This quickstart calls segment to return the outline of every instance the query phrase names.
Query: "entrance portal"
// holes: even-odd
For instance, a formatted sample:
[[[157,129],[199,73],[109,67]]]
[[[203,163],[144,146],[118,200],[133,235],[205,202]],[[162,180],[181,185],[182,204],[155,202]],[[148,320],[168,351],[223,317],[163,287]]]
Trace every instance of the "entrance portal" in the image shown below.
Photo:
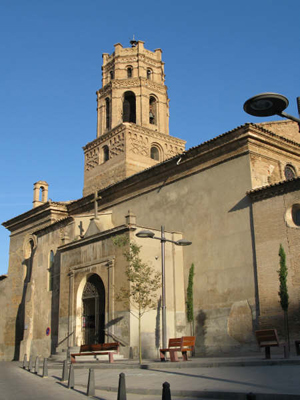
[[[82,324],[83,338],[84,344],[104,343],[105,339],[104,331],[105,317],[105,290],[104,285],[101,279],[98,275],[94,274],[88,278],[84,288],[82,297],[83,307]]]

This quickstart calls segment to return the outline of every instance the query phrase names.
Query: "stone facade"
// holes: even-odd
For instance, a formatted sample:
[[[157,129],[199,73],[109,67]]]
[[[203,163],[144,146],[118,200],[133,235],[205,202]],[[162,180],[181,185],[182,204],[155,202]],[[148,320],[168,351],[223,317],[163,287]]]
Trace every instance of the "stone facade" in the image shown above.
[[[300,209],[299,181],[300,145],[296,139],[297,123],[291,122],[243,125],[184,152],[184,141],[170,136],[168,130],[168,104],[160,49],[153,52],[144,49],[143,42],[138,42],[128,50],[117,44],[113,55],[103,55],[103,87],[98,93],[98,138],[85,146],[85,173],[83,198],[67,203],[49,201],[43,190],[48,187],[45,181],[35,183],[34,208],[3,223],[11,233],[10,254],[8,275],[0,281],[0,306],[7,311],[0,322],[0,359],[22,359],[24,354],[47,356],[61,350],[87,342],[120,340],[123,356],[136,357],[138,348],[137,321],[129,312],[134,310],[117,301],[116,295],[125,282],[125,260],[121,250],[113,244],[113,237],[123,235],[141,245],[141,258],[157,271],[161,270],[160,241],[138,238],[135,233],[149,228],[159,237],[161,224],[165,226],[167,239],[175,241],[183,238],[193,242],[188,248],[166,242],[166,283],[167,337],[174,337],[192,333],[192,327],[187,323],[185,306],[189,267],[195,265],[194,296],[196,355],[231,354],[256,351],[254,330],[259,327],[277,327],[282,337],[281,312],[278,299],[278,251],[280,242],[284,245],[288,258],[292,337],[299,333],[299,303],[300,267],[297,259],[299,227],[297,214]],[[159,302],[156,309],[148,312],[142,319],[143,357],[158,357],[158,350],[161,345],[161,310]],[[149,110],[151,93],[157,97],[160,116],[153,125]],[[136,98],[135,121],[119,120],[122,113],[132,117],[132,98]],[[135,94],[126,98],[128,90]]]

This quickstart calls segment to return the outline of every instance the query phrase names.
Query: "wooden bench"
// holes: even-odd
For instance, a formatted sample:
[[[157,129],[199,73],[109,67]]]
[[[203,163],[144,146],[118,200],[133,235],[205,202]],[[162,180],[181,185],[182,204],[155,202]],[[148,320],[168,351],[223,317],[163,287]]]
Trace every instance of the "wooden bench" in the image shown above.
[[[162,349],[160,349],[160,357],[161,361],[166,361],[166,353],[169,352],[170,354],[170,358],[171,362],[178,362],[178,352],[182,353],[183,362],[188,360],[187,351],[193,352],[195,345],[195,336],[184,336],[180,338],[170,338],[168,348]]]
[[[260,348],[265,347],[265,356],[266,360],[271,358],[271,353],[270,348],[273,347],[279,347],[281,344],[284,348],[284,358],[289,358],[289,353],[288,344],[285,342],[279,342],[278,334],[276,329],[267,329],[263,330],[255,331],[255,335],[259,346]]]
[[[80,348],[80,352],[78,353],[70,353],[71,363],[75,363],[76,361],[76,357],[84,356],[97,355],[108,355],[109,357],[109,363],[113,363],[113,355],[119,353],[119,344],[118,342],[115,342],[111,343],[95,344],[81,345]]]

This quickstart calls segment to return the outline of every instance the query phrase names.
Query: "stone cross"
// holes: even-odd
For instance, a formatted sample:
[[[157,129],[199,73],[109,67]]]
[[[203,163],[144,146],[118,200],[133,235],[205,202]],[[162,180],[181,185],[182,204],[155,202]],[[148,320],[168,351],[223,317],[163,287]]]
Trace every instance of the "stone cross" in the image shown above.
[[[80,237],[83,237],[83,234],[84,230],[82,221],[81,220],[78,226],[80,233],[79,232]]]
[[[94,218],[97,219],[98,217],[98,200],[102,199],[102,197],[97,195],[99,194],[98,193],[97,190],[94,194]]]

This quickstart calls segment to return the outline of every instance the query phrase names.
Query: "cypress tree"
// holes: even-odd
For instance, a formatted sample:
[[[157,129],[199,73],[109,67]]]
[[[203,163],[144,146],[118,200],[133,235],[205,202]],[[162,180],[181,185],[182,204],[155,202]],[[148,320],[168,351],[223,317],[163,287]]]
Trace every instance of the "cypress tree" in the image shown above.
[[[187,319],[190,324],[191,324],[192,328],[192,334],[194,334],[194,325],[193,327],[194,321],[194,316],[193,297],[193,288],[194,268],[194,264],[192,264],[189,271],[188,285],[187,290],[187,303],[186,301],[187,309]]]
[[[280,269],[278,270],[280,286],[279,287],[279,291],[278,293],[280,300],[281,307],[284,312],[284,322],[285,334],[287,338],[289,347],[290,349],[289,331],[288,314],[289,298],[287,284],[287,278],[288,272],[286,264],[286,255],[283,247],[281,243],[280,246],[279,251],[280,265]]]

